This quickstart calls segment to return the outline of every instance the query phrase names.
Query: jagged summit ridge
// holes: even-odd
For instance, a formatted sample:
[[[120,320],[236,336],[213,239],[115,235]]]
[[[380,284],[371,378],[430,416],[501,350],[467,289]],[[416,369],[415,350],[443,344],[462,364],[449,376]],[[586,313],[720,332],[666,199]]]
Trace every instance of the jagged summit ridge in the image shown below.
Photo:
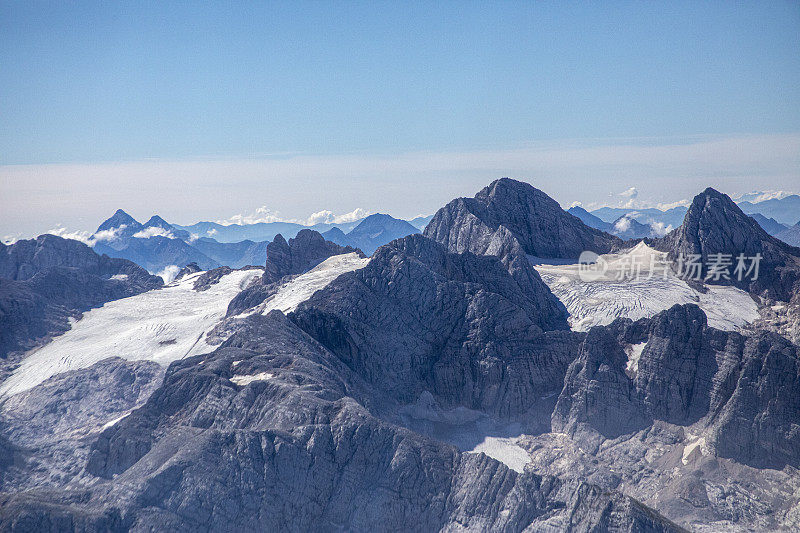
[[[300,274],[309,270],[331,256],[355,252],[363,255],[358,249],[348,246],[342,246],[327,240],[317,231],[304,229],[287,242],[279,233],[272,242],[266,246],[266,266],[263,280],[265,284],[276,282],[285,276]]]
[[[582,251],[589,250],[598,253],[606,253],[622,242],[615,237],[586,225],[578,218],[564,211],[557,202],[541,191],[526,183],[506,178],[495,181],[477,193],[474,198],[457,198],[438,211],[425,230],[425,235],[446,245],[451,251],[458,252],[488,253],[500,247],[497,240],[506,238],[501,235],[507,233],[517,241],[525,254],[545,258],[577,259]]]
[[[140,223],[130,215],[122,209],[118,209],[111,217],[107,219],[98,227],[97,232],[110,230],[126,226],[126,229],[132,233],[142,228],[142,224]]]
[[[781,300],[789,301],[800,292],[800,249],[791,246],[771,236],[752,218],[746,215],[729,196],[709,187],[695,197],[685,216],[683,224],[662,238],[654,241],[654,246],[660,250],[668,252],[671,259],[676,262],[687,261],[694,255],[703,266],[700,277],[707,281],[733,284],[753,293]],[[740,279],[734,272],[740,255],[748,259],[758,257],[758,276],[754,271]],[[708,279],[710,263],[720,258],[719,254],[732,263],[725,276]]]

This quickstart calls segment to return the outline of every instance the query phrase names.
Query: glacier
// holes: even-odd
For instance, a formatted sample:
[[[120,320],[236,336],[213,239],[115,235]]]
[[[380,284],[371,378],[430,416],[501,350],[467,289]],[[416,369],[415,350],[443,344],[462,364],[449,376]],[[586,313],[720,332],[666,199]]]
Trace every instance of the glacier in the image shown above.
[[[574,331],[587,331],[595,326],[609,324],[618,318],[629,318],[633,320],[650,317],[677,304],[697,304],[707,316],[709,325],[721,330],[734,331],[759,318],[758,305],[748,293],[735,287],[714,285],[704,285],[705,292],[696,289],[669,271],[665,276],[662,270],[651,269],[651,265],[663,265],[666,260],[666,254],[653,249],[642,242],[630,249],[614,254],[607,254],[599,256],[609,268],[597,279],[590,281],[581,278],[578,264],[548,264],[537,258],[528,258],[553,293],[566,307],[570,315],[569,322]],[[640,276],[629,279],[624,275],[633,264],[641,266]]]

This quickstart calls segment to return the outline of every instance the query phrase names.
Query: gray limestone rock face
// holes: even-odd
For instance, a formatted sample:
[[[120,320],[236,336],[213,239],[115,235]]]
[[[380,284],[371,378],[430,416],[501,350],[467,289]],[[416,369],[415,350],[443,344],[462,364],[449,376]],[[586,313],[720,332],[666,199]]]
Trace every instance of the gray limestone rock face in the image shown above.
[[[154,530],[271,531],[275,530],[428,531],[486,531],[558,530],[569,531],[681,531],[676,525],[630,497],[578,481],[516,472],[484,454],[463,454],[456,449],[375,417],[369,405],[383,401],[372,387],[337,357],[277,312],[248,318],[241,329],[215,352],[172,363],[159,387],[142,407],[103,431],[93,443],[83,483],[58,491],[42,488],[6,496],[1,500],[0,527],[10,530],[54,527],[135,531]]]
[[[199,276],[195,281],[193,288],[196,291],[204,291],[209,289],[213,285],[218,283],[225,275],[229,274],[234,270],[229,267],[223,266],[205,272]]]
[[[229,304],[226,316],[236,315],[259,304],[277,292],[281,285],[293,276],[302,274],[312,269],[325,260],[335,255],[355,252],[364,257],[363,253],[359,250],[348,246],[342,246],[324,239],[320,233],[312,230],[304,229],[299,232],[296,237],[287,241],[279,234],[267,246],[266,268],[260,283],[254,283],[238,294]]]
[[[568,332],[543,334],[543,330],[568,329],[558,307],[519,286],[496,257],[449,253],[440,245],[420,235],[413,235],[381,247],[365,268],[342,275],[301,305],[289,317],[330,350],[367,381],[401,402],[413,402],[425,389],[439,396],[445,405],[458,405],[505,414],[524,412],[535,392],[548,392],[561,382],[566,366],[573,357],[576,335]]]
[[[601,438],[613,438],[647,427],[653,420],[642,407],[635,384],[626,373],[626,355],[620,342],[611,330],[597,327],[592,329],[580,346],[577,358],[571,363],[565,377],[564,384],[551,418],[552,430],[574,436],[585,441],[590,448],[596,446]]]
[[[274,240],[267,245],[266,269],[263,278],[265,284],[276,282],[285,276],[299,274],[308,271],[329,257],[345,253],[360,252],[356,249],[348,246],[342,246],[325,240],[320,233],[313,230],[304,229],[287,242],[281,235],[276,236]]]
[[[708,277],[709,258],[714,254],[728,254],[733,262],[728,271],[730,279],[711,277],[707,282],[731,284],[758,295],[788,302],[800,295],[800,249],[791,246],[771,236],[753,219],[744,214],[741,210],[728,196],[709,187],[694,198],[682,225],[660,239],[653,241],[654,247],[667,252],[674,262],[682,257],[686,260],[693,255],[697,255],[704,266],[701,277]],[[749,257],[761,256],[757,278],[754,272],[748,276],[745,270],[740,281],[735,274],[739,254]]]
[[[610,328],[595,328],[590,332],[566,374],[565,383],[552,417],[553,430],[573,434],[578,433],[594,446],[604,438],[613,438],[647,427],[655,420],[701,427],[708,444],[719,455],[756,468],[800,467],[800,371],[797,346],[777,334],[762,332],[746,337],[737,333],[720,331],[707,326],[703,312],[694,305],[676,306],[652,318],[634,322],[619,320]],[[624,353],[634,343],[646,343],[634,364]]]
[[[606,253],[621,242],[618,238],[586,225],[579,219],[563,210],[557,202],[541,191],[526,183],[504,178],[495,181],[481,191],[473,198],[458,198],[439,210],[425,229],[425,235],[443,244],[454,253],[468,251],[478,254],[500,255],[495,252],[510,235],[518,242],[524,254],[544,258],[577,259],[584,250]]]

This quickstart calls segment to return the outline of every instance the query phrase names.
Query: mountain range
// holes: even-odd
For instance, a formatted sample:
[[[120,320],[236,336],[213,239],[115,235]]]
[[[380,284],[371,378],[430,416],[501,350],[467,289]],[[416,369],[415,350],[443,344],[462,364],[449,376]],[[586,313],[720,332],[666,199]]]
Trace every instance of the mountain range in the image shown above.
[[[114,215],[102,223],[92,237],[93,247],[97,253],[130,260],[153,272],[165,273],[168,267],[174,273],[191,262],[204,270],[225,266],[236,268],[262,263],[269,242],[278,236],[290,238],[305,230],[327,230],[325,234],[327,239],[346,246],[352,246],[371,254],[380,246],[396,238],[420,232],[418,228],[408,222],[385,215],[371,215],[360,220],[340,225],[323,224],[307,227],[291,223],[263,223],[240,226],[201,222],[191,226],[172,225],[156,214],[143,225],[122,210],[117,210]],[[268,237],[265,241],[231,240],[245,235]],[[216,237],[197,236],[197,229]],[[424,223],[430,217],[418,217],[415,223]],[[351,228],[346,235],[341,228]]]
[[[372,215],[346,233],[303,229],[287,239],[277,234],[266,245],[257,267],[189,266],[167,285],[127,260],[99,255],[83,244],[47,236],[0,249],[0,288],[10,287],[0,306],[0,333],[14,327],[16,350],[0,360],[0,528],[4,530],[142,530],[573,531],[797,530],[800,521],[800,250],[773,237],[726,195],[709,187],[695,197],[672,232],[628,240],[586,223],[646,222],[624,213],[607,222],[595,213],[563,210],[550,196],[528,184],[504,178],[438,209],[421,234],[385,215]],[[131,240],[170,239],[160,218],[139,226],[119,211],[96,234]],[[718,254],[760,256],[760,275],[740,280],[708,277],[708,263]],[[645,258],[671,265],[678,275],[613,276]],[[586,329],[575,318],[577,298],[582,313],[607,313],[603,293],[610,290],[615,315]],[[607,277],[586,278],[578,260],[584,251],[594,252]],[[698,256],[704,267],[696,281],[682,273],[683,257]],[[374,245],[382,234],[388,241],[370,252],[323,235]],[[710,322],[711,311],[743,320]],[[33,295],[44,303],[17,313]],[[73,319],[49,320],[64,308]],[[79,281],[64,285],[56,275]]]
[[[579,206],[573,206],[568,211],[579,218],[587,225],[614,234],[625,240],[661,236],[668,231],[681,225],[688,209],[683,205],[664,210],[656,208],[646,208],[640,209],[603,207],[590,212]],[[797,230],[790,230],[791,227],[800,224],[800,195],[789,195],[781,198],[773,198],[756,202],[744,200],[737,204],[744,213],[750,215],[770,234],[794,246],[798,245]],[[630,224],[624,219],[637,222],[639,224]],[[622,221],[620,228],[616,225]]]

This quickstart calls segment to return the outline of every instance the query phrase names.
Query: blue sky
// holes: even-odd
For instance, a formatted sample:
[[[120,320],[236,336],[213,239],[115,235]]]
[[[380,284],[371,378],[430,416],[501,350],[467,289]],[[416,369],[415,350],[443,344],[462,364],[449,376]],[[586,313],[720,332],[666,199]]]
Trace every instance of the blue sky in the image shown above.
[[[533,182],[563,203],[578,200],[588,203],[634,186],[659,201],[677,200],[712,183],[741,192],[748,188],[800,188],[800,161],[791,155],[800,134],[800,2],[424,2],[271,2],[267,3],[127,2],[31,2],[0,3],[0,182],[8,207],[0,217],[0,229],[29,231],[56,222],[93,226],[95,217],[122,206],[142,215],[156,211],[179,222],[226,216],[267,204],[293,218],[324,208],[345,212],[360,207],[408,216],[431,211],[455,195],[470,195],[504,171]],[[663,181],[672,175],[652,171],[644,154],[658,146],[686,152],[685,146],[710,142],[757,143],[756,154],[721,170],[717,161],[693,167],[691,154],[672,177],[682,188],[664,191]],[[562,172],[536,158],[509,164],[509,152],[551,150],[555,159],[577,146],[583,149],[641,148],[643,159],[603,169],[603,157]],[[338,166],[323,182],[302,173]],[[37,193],[49,188],[71,198],[58,203]],[[221,181],[248,191],[219,190]],[[482,157],[481,163],[467,169],[462,162]],[[162,191],[141,191],[143,182]],[[427,186],[429,195],[411,192]],[[363,191],[372,187],[392,194]]]

